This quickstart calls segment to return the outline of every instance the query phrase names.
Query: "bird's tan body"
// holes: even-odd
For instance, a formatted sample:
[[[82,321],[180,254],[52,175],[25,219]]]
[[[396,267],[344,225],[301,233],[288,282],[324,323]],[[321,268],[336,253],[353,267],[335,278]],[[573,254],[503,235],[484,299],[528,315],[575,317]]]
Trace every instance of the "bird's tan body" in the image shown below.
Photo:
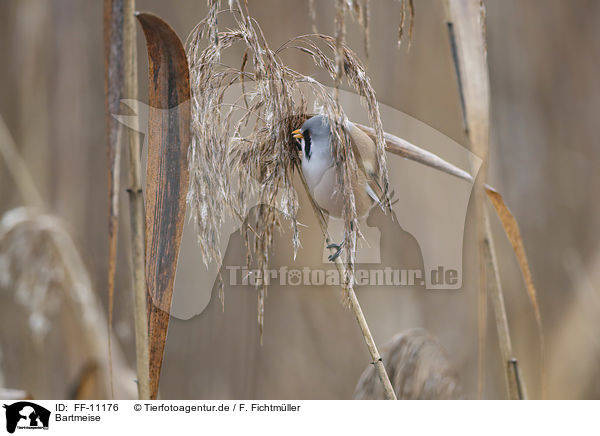
[[[304,122],[301,128],[291,132],[302,151],[302,170],[311,194],[318,205],[332,217],[339,218],[343,216],[344,201],[343,194],[339,192],[334,162],[330,142],[329,122],[323,115],[315,115]],[[355,124],[348,121],[346,125],[358,166],[358,173],[351,182],[356,204],[358,218],[366,216],[372,207],[384,200],[380,170],[378,166],[377,149],[374,141],[375,131],[369,127]],[[385,151],[416,161],[464,180],[473,183],[473,177],[468,173],[433,154],[417,147],[391,134],[384,133]]]

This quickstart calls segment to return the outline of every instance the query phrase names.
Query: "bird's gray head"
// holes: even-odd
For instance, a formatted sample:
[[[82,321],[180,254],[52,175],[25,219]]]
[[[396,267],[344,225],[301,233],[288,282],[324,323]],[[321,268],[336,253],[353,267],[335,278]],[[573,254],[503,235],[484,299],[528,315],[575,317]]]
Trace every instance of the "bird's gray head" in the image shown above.
[[[300,129],[296,130],[292,133],[294,137],[298,142],[302,150],[304,157],[309,161],[314,152],[326,151],[329,146],[330,128],[327,118],[321,115],[317,115],[312,117],[305,122]]]

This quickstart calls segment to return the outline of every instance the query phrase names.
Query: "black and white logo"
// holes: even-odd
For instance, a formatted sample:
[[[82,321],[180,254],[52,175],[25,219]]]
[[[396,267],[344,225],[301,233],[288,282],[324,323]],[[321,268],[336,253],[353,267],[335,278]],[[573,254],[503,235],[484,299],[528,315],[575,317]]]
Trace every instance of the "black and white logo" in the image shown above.
[[[51,412],[45,408],[34,403],[25,401],[21,401],[8,405],[2,405],[6,410],[6,430],[10,433],[14,433],[16,429],[48,429]]]

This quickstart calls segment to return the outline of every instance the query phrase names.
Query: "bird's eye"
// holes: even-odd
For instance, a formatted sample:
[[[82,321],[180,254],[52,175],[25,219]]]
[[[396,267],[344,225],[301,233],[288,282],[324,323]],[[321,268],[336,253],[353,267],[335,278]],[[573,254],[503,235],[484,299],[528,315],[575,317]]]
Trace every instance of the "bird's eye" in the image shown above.
[[[311,155],[311,138],[310,133],[308,130],[304,132],[303,137],[304,135],[305,148],[304,153],[307,159],[310,159]]]

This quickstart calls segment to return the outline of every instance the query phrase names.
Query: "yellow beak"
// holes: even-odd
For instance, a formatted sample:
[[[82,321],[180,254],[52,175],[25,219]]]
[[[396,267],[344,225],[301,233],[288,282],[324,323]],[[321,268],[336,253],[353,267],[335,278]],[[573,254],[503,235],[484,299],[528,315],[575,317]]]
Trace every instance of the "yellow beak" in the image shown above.
[[[292,131],[292,134],[295,139],[299,139],[303,138],[303,136],[300,129],[299,129]]]

